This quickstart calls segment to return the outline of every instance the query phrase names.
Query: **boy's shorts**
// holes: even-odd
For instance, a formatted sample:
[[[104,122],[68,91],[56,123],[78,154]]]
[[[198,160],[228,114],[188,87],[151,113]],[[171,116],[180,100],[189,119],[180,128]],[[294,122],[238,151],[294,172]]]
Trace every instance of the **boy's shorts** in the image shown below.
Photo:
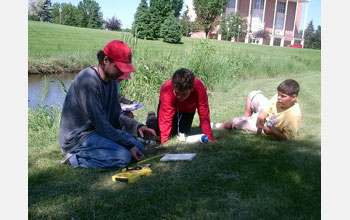
[[[267,105],[269,100],[264,96],[260,90],[256,90],[258,91],[251,91],[248,96],[247,99],[251,99],[251,105],[252,115],[248,117],[244,117],[244,116],[240,117],[236,117],[231,121],[233,122],[232,127],[233,130],[237,129],[244,130],[252,131],[256,132],[257,130],[256,123],[259,112],[263,107]]]

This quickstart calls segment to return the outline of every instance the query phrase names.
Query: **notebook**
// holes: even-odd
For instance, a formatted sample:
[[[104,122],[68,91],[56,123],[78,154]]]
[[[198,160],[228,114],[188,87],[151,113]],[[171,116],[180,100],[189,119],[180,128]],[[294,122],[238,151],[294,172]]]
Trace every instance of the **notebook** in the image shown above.
[[[189,153],[185,154],[167,154],[159,160],[163,162],[166,161],[175,161],[184,160],[191,161],[192,159],[196,157],[196,153]]]

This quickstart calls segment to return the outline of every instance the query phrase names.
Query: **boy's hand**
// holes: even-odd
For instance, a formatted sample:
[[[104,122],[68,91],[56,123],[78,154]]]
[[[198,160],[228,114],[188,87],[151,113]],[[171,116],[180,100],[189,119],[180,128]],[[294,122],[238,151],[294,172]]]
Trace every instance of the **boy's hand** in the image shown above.
[[[273,135],[273,129],[275,128],[266,126],[262,128],[264,129],[263,130],[265,134],[269,135]]]
[[[153,136],[157,136],[155,131],[153,129],[149,128],[146,126],[141,126],[138,130],[140,137],[144,137],[144,132],[148,132],[152,134]]]
[[[275,130],[274,126],[268,127],[270,126],[266,126],[265,128],[264,126],[264,130],[263,128],[265,134],[267,135],[271,135],[279,139],[280,140],[287,140],[287,138],[284,134],[280,132],[276,129]]]
[[[264,129],[264,127],[265,119],[266,119],[268,115],[264,110],[260,110],[259,114],[257,118],[256,127],[259,128]]]
[[[144,155],[137,147],[133,147],[129,150],[133,158],[137,160],[138,161],[145,159]]]
[[[265,120],[263,118],[259,117],[257,118],[256,127],[259,128],[264,129],[264,124]]]

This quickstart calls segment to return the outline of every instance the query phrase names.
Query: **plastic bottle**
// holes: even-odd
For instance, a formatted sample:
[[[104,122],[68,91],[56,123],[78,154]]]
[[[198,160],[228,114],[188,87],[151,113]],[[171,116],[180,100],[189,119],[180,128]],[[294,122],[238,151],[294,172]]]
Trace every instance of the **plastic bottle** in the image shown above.
[[[204,134],[197,134],[199,135],[195,135],[187,136],[185,140],[188,143],[198,143],[196,142],[207,143],[208,141],[208,136]]]
[[[271,120],[266,121],[265,126],[269,127],[273,127],[276,122],[276,119],[274,118],[269,119]]]

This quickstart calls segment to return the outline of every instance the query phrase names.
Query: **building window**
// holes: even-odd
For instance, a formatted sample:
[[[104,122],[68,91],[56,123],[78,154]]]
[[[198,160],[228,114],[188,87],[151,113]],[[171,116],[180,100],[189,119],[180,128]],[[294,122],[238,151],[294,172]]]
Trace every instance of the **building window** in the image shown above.
[[[284,18],[282,17],[276,17],[276,25],[275,23],[276,27],[276,30],[283,30],[284,20]]]
[[[227,8],[235,8],[235,6],[236,0],[230,0],[228,4],[227,3]]]
[[[254,9],[259,9],[263,10],[264,6],[264,0],[255,0],[254,5]]]
[[[286,3],[287,2],[278,2],[277,7],[278,14],[279,13],[285,13]]]

